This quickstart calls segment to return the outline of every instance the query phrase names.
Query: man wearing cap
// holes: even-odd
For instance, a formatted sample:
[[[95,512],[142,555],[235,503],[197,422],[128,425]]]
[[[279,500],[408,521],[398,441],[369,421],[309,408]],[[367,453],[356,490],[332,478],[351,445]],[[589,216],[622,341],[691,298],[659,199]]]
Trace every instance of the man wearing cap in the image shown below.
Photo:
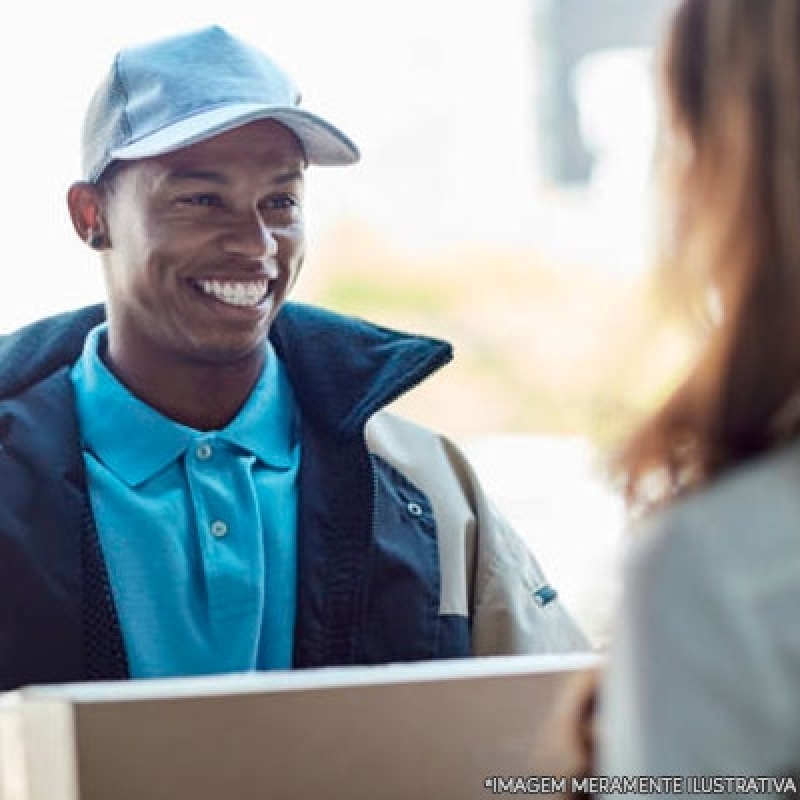
[[[587,645],[528,550],[490,506],[468,463],[449,441],[381,409],[451,359],[450,346],[437,340],[394,332],[327,311],[286,301],[304,259],[303,188],[306,166],[348,164],[359,159],[355,145],[332,124],[299,107],[299,92],[272,60],[217,26],[121,51],[90,103],[83,131],[83,179],[68,189],[68,206],[76,232],[102,258],[108,302],[41,321],[0,339],[0,690],[31,683],[211,673],[584,649]]]

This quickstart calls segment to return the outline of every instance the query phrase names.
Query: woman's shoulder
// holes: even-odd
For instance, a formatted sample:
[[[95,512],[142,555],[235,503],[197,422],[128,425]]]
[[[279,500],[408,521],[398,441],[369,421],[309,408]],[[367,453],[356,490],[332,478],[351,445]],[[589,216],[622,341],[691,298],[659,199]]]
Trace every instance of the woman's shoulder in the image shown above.
[[[657,512],[633,529],[627,570],[647,574],[650,580],[686,582],[693,576],[743,602],[760,603],[764,595],[780,591],[796,592],[800,599],[800,443],[794,443],[729,471],[707,486],[679,500],[663,511]]]

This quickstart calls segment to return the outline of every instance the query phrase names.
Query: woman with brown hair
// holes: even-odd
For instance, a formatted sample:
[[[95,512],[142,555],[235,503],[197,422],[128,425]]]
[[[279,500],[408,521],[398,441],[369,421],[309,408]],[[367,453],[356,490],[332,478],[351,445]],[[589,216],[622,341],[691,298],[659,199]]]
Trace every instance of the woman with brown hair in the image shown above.
[[[624,599],[601,690],[597,773],[605,775],[692,776],[762,776],[796,774],[800,765],[800,423],[800,2],[796,0],[681,0],[669,25],[661,63],[663,117],[658,163],[666,203],[663,217],[668,224],[661,261],[709,321],[694,366],[664,406],[642,426],[615,461],[631,508],[644,515],[626,565]],[[713,788],[695,782],[687,791]]]

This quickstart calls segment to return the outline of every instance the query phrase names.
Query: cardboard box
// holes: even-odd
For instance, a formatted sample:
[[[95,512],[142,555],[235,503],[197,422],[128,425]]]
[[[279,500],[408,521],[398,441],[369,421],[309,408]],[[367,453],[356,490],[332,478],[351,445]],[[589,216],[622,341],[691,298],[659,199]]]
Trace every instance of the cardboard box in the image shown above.
[[[7,694],[0,701],[0,799],[5,800],[261,800],[268,798],[346,798],[350,800],[409,798],[486,798],[493,793],[492,777],[527,777],[541,774],[568,685],[599,661],[593,654],[563,656],[507,657],[386,666],[30,688]]]

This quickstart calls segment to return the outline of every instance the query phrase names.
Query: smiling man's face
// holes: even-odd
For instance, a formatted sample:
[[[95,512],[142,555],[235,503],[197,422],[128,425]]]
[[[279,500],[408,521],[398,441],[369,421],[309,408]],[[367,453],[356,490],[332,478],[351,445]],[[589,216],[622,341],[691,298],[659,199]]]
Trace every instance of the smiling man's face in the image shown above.
[[[223,365],[251,359],[262,360],[269,328],[300,272],[305,251],[303,193],[305,158],[299,142],[284,126],[272,121],[257,121],[172,153],[121,165],[102,197],[102,211],[110,244],[105,256],[109,317],[109,352],[112,362],[142,365],[154,362],[161,366],[174,364]]]

